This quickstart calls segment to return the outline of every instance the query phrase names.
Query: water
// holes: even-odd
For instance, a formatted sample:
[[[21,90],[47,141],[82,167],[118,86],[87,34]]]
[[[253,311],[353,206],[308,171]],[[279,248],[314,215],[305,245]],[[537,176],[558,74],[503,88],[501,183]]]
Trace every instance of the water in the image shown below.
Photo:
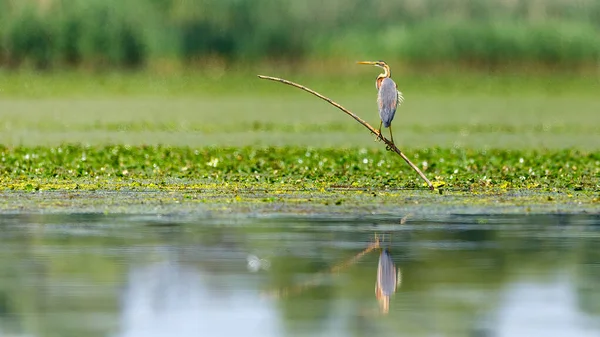
[[[0,217],[0,336],[100,336],[123,337],[188,336],[586,336],[600,336],[600,216],[454,216],[431,219],[408,219],[365,217],[354,219],[279,218],[203,219],[184,217],[77,215],[16,215]],[[386,301],[375,291],[382,246],[388,249],[391,259],[385,270],[399,271],[396,290]],[[392,281],[384,289],[394,288]]]

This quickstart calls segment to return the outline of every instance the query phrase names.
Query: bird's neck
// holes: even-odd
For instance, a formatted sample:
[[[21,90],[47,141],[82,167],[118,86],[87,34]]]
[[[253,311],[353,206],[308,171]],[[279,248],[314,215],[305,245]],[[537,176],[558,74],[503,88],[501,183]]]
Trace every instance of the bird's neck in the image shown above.
[[[391,70],[387,64],[385,64],[383,68],[384,69],[384,73],[382,74],[380,74],[380,76],[387,77],[391,77]]]
[[[384,73],[378,75],[377,79],[376,80],[376,85],[377,89],[379,89],[383,80],[386,78],[391,78],[391,71],[387,65],[383,67],[384,71]]]

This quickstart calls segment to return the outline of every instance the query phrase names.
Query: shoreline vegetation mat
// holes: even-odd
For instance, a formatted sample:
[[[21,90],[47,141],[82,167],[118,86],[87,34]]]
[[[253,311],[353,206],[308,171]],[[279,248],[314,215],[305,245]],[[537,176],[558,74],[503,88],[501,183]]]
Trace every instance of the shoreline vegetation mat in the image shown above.
[[[306,214],[333,213],[356,215],[378,213],[398,214],[463,213],[600,213],[600,154],[594,151],[562,150],[474,150],[434,148],[406,150],[437,188],[434,192],[429,191],[417,174],[398,157],[384,150],[360,148],[328,149],[297,147],[227,147],[195,148],[190,147],[109,145],[105,146],[64,145],[57,147],[0,147],[0,210],[4,213],[39,212],[94,212],[127,213],[211,212],[215,214]]]

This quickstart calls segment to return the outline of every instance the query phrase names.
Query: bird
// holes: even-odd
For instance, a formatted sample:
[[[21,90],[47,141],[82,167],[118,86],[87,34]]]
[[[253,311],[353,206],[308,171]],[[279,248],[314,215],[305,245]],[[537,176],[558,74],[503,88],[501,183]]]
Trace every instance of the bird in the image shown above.
[[[376,87],[378,91],[378,98],[377,98],[379,114],[381,120],[379,128],[379,136],[381,136],[381,131],[382,125],[390,130],[391,143],[394,144],[391,124],[398,107],[404,100],[403,94],[397,89],[397,85],[391,78],[391,71],[386,62],[379,60],[381,61],[360,61],[356,64],[373,65],[382,68],[384,72],[376,77]]]
[[[397,268],[393,261],[388,249],[383,249],[380,255],[377,272],[377,277],[375,289],[375,295],[380,304],[383,313],[388,313],[389,309],[389,303],[390,297],[394,294],[401,283],[402,279],[400,268]]]

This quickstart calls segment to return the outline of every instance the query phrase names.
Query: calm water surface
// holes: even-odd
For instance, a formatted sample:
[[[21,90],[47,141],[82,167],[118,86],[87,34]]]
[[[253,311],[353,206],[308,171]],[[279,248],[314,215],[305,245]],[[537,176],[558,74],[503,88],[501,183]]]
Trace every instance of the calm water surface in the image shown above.
[[[0,217],[0,336],[109,336],[113,337],[204,336],[600,336],[600,216],[453,216],[429,219],[370,217],[339,219],[304,218],[274,219],[203,219],[180,217],[76,215],[18,215]]]

